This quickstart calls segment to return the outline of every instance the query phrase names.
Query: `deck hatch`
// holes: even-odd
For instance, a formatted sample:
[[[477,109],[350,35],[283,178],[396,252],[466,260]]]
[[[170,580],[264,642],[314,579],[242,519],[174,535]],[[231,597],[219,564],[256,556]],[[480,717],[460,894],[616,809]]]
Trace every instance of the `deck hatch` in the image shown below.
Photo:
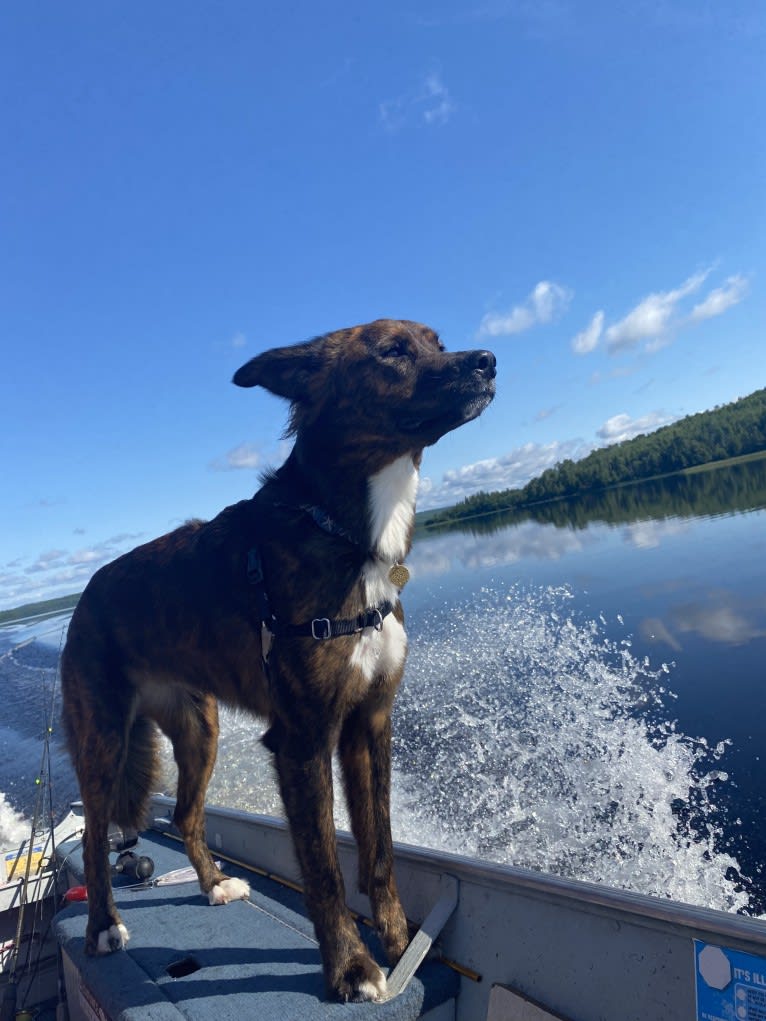
[[[195,973],[202,967],[192,956],[187,956],[169,964],[166,969],[166,973],[173,979],[183,978]]]

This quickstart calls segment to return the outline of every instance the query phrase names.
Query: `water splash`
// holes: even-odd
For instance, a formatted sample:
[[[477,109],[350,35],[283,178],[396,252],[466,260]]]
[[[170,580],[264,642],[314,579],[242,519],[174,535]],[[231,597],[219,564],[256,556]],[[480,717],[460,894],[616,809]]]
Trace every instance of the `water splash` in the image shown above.
[[[714,747],[679,733],[667,714],[667,663],[654,670],[631,652],[629,639],[609,639],[603,621],[582,621],[571,615],[569,588],[497,588],[486,589],[442,613],[430,610],[410,619],[411,649],[405,684],[396,705],[395,830],[399,839],[729,911],[747,911],[749,899],[736,859],[725,851],[716,792],[728,777],[717,765],[727,749],[726,741]]]
[[[631,652],[630,638],[611,638],[608,619],[585,620],[572,611],[572,591],[565,587],[522,588],[492,585],[468,597],[409,615],[410,651],[405,679],[394,711],[393,828],[397,839],[730,911],[748,911],[751,883],[725,848],[724,830],[740,823],[724,819],[720,796],[729,780],[724,769],[727,742],[714,746],[679,732],[667,709],[674,698],[666,687],[672,664],[654,667]],[[39,762],[39,740],[49,707],[40,679],[55,673],[57,651],[36,643],[12,650],[0,648],[0,672],[6,721],[0,759],[0,790],[15,793],[10,801],[0,794],[0,830],[7,841],[27,826],[10,802],[29,807],[25,795]],[[207,801],[276,815],[282,813],[269,755],[258,742],[263,722],[224,710],[218,761]],[[53,752],[58,792],[67,802],[77,791],[63,746]],[[166,745],[168,790],[176,782],[172,755]],[[335,800],[338,825],[349,828],[341,797]]]
[[[0,793],[0,849],[8,849],[20,845],[22,841],[28,838],[30,833],[30,821],[10,805],[4,793]]]
[[[632,652],[630,638],[610,638],[607,619],[584,620],[573,614],[571,589],[498,587],[409,616],[410,648],[406,676],[394,710],[393,829],[399,840],[729,911],[747,911],[751,901],[736,859],[725,851],[719,793],[729,778],[721,767],[728,745],[682,735],[667,712],[674,698],[667,688],[670,663],[655,668]],[[280,815],[281,806],[268,755],[257,741],[264,725],[242,714],[226,713],[209,801]],[[348,819],[341,797],[335,799],[336,824],[348,830]]]

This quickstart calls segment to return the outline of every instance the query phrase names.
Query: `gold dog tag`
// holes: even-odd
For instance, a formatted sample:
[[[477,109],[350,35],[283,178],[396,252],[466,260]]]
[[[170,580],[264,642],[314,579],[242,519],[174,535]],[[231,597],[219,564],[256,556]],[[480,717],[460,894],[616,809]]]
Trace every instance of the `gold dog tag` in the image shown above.
[[[406,584],[410,577],[410,573],[406,566],[397,563],[392,566],[388,573],[388,578],[397,589],[401,590]]]

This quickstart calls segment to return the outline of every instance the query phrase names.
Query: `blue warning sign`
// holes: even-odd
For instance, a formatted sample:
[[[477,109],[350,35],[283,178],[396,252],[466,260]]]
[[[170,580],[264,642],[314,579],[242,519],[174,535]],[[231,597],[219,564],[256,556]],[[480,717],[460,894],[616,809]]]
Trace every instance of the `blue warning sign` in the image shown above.
[[[695,940],[695,962],[697,1021],[766,1021],[766,957],[761,957]]]

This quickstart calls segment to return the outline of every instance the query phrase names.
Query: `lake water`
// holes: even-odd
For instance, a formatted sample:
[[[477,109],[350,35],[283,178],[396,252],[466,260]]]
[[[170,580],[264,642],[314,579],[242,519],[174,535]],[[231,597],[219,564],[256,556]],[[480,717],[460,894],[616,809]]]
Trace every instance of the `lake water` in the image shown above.
[[[409,560],[413,576],[404,593],[411,653],[395,713],[393,823],[396,838],[726,910],[766,914],[766,837],[762,824],[766,807],[766,462],[761,462],[613,491],[603,496],[537,508],[534,517],[472,521],[468,529],[418,536]],[[65,618],[0,629],[0,828],[6,838],[24,835],[33,809],[45,727],[56,702],[56,668]],[[261,723],[227,712],[209,801],[257,811],[281,811],[267,754],[258,743]],[[58,812],[76,792],[70,765],[54,731],[51,803]],[[336,805],[338,823],[347,824],[342,805]]]

